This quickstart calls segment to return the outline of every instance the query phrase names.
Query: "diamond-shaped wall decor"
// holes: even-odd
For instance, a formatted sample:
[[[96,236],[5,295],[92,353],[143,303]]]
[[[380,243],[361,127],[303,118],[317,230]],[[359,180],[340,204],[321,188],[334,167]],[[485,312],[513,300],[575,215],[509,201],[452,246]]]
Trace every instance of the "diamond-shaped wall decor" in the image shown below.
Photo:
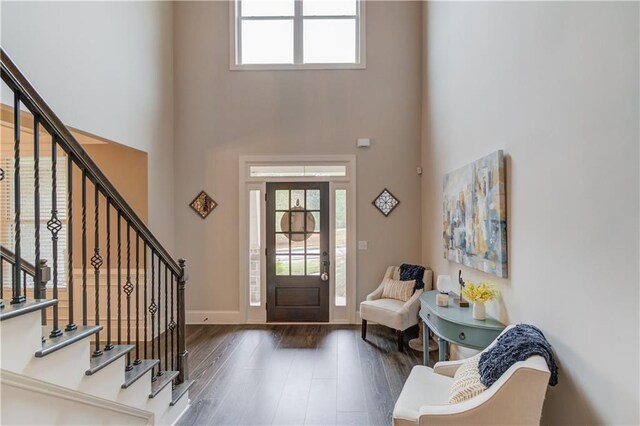
[[[395,209],[400,202],[392,193],[385,188],[376,198],[372,203],[375,206],[379,209],[381,213],[387,216]]]
[[[200,215],[203,220],[217,207],[217,203],[205,192],[201,191],[198,195],[190,204],[190,205],[198,215]]]

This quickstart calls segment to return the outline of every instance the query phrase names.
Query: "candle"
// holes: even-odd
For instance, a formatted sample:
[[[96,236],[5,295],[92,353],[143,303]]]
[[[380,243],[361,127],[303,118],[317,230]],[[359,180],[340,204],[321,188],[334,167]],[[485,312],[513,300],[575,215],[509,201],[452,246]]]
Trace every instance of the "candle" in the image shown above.
[[[448,294],[444,293],[439,293],[438,295],[437,293],[436,302],[437,306],[443,307],[447,307],[448,305],[448,298],[449,300]]]

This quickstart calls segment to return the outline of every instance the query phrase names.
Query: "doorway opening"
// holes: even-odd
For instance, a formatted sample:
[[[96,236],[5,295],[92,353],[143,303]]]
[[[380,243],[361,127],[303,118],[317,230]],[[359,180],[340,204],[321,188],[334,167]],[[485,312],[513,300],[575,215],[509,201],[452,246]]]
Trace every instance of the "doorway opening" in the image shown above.
[[[311,322],[356,323],[355,299],[356,261],[355,156],[288,156],[270,157],[240,157],[240,290],[241,312],[247,323],[276,322]]]

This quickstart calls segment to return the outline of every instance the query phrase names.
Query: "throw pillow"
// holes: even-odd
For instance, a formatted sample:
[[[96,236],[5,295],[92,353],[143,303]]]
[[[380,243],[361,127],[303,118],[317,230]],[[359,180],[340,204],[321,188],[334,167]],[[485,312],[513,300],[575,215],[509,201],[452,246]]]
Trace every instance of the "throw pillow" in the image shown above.
[[[415,280],[409,281],[394,280],[390,278],[385,278],[383,282],[384,286],[383,289],[382,298],[389,298],[399,300],[405,302],[410,299],[414,291]]]
[[[479,363],[481,353],[475,356],[470,358],[458,368],[454,376],[454,381],[451,388],[449,401],[448,402],[452,404],[461,402],[481,394],[486,388],[480,381]]]

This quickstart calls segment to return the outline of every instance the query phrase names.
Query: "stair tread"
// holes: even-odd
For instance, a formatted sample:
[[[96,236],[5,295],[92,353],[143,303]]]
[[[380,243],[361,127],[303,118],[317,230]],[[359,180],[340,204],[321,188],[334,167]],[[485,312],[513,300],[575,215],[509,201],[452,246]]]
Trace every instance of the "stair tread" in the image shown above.
[[[156,380],[152,382],[151,395],[150,393],[149,398],[153,398],[169,384],[171,383],[174,378],[178,376],[179,372],[177,371],[162,371],[162,375],[156,376]]]
[[[139,365],[133,365],[133,368],[129,371],[125,371],[125,382],[121,385],[124,390],[130,386],[147,372],[157,365],[160,361],[157,359],[143,359]]]
[[[180,399],[189,389],[193,384],[196,381],[192,380],[185,380],[184,382],[178,385],[173,389],[172,394],[172,400],[170,404],[170,406],[174,406]]]
[[[103,326],[100,325],[96,326],[78,326],[76,330],[70,331],[64,331],[61,336],[53,338],[46,338],[42,345],[42,349],[36,352],[35,356],[39,358],[43,357],[83,339],[88,337],[102,330]]]
[[[90,367],[85,373],[87,375],[92,375],[114,362],[134,349],[134,345],[115,345],[112,349],[108,350],[104,350],[101,356],[95,357],[91,356]]]
[[[9,300],[3,300],[3,306],[0,310],[0,321],[8,319],[46,308],[57,304],[57,299],[34,299],[17,304],[11,304]]]

